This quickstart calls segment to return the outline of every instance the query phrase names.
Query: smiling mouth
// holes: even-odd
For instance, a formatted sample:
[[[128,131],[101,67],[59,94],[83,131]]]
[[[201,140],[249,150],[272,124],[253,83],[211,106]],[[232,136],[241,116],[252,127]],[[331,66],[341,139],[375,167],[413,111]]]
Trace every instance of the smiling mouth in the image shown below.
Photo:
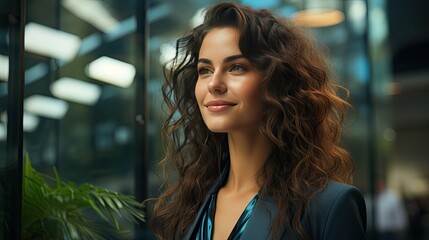
[[[205,105],[210,112],[220,112],[225,111],[237,105],[238,104],[230,102],[224,101],[211,101],[205,104]]]

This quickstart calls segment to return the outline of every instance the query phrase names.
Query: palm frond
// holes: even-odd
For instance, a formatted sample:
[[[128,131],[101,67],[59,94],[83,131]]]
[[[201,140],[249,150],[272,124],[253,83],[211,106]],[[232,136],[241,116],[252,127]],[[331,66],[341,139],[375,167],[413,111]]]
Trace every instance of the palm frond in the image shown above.
[[[85,184],[78,186],[71,182],[65,183],[60,177],[57,170],[54,168],[54,178],[42,174],[36,171],[31,165],[28,155],[25,160],[24,175],[23,208],[23,239],[103,239],[103,234],[106,230],[105,224],[111,225],[111,232],[120,234],[123,230],[121,225],[119,219],[123,219],[129,222],[138,223],[145,221],[145,217],[142,205],[132,196],[123,194],[89,184]],[[98,220],[93,220],[90,216],[96,216]],[[51,185],[49,180],[56,183]]]

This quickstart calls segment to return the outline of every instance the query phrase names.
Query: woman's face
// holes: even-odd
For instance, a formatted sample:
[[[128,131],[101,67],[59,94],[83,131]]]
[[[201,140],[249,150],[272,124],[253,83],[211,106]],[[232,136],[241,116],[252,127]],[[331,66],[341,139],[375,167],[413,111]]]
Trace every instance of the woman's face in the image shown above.
[[[252,65],[250,61],[243,56],[239,48],[239,33],[235,28],[229,27],[222,27],[210,30],[204,39],[200,50],[197,68],[199,77],[196,84],[195,91],[196,98],[204,121],[208,128],[214,132],[226,132],[230,133],[240,131],[253,131],[257,130],[261,119],[264,108],[264,104],[261,99],[260,92],[263,75]]]

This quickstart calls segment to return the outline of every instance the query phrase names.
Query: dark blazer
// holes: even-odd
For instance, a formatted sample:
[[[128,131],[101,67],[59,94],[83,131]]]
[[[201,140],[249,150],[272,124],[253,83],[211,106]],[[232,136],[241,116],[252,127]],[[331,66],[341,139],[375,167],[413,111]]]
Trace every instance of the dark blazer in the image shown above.
[[[303,218],[302,225],[305,231],[310,234],[312,240],[359,240],[366,239],[366,209],[364,199],[360,191],[355,187],[330,180],[326,188],[322,191],[316,194],[310,202],[309,208],[306,214],[307,218]],[[253,210],[247,224],[241,239],[246,240],[261,240],[270,239],[270,227],[272,222],[277,214],[278,210],[271,198],[260,199]],[[211,194],[219,189],[223,180],[214,185],[206,196],[202,203],[194,222],[191,224],[186,233],[184,239],[190,239],[202,214]],[[281,238],[283,240],[298,239],[294,233],[286,231]],[[223,171],[221,179],[225,179],[227,171]]]

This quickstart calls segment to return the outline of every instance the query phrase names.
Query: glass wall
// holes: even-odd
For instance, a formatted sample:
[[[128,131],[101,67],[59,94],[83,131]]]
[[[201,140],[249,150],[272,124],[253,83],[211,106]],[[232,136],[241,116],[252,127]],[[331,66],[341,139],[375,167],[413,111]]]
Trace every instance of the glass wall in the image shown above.
[[[22,173],[23,155],[27,156],[38,173],[54,177],[54,168],[65,183],[81,186],[87,183],[113,191],[134,196],[139,202],[147,198],[147,160],[150,155],[146,148],[147,112],[145,54],[146,43],[145,38],[146,1],[44,0],[40,1],[24,1],[27,5],[23,12],[27,20],[20,26],[15,26],[13,15],[2,6],[2,24],[0,30],[0,114],[1,198],[1,223],[11,215],[19,217],[21,206],[21,182],[15,180],[22,178],[11,174]],[[120,222],[121,227],[130,231],[123,236],[132,239],[144,238],[145,233],[143,224],[134,229],[133,223]],[[9,53],[21,50],[23,69],[17,63],[17,56],[11,57]],[[7,221],[3,230],[20,226],[20,217],[16,222]],[[22,132],[10,131],[11,122],[20,127]],[[21,95],[11,91],[10,84],[21,88]],[[19,39],[16,31],[25,32],[25,38]],[[24,76],[20,85],[15,70]],[[73,198],[77,193],[71,192],[69,197]],[[21,146],[20,150],[9,146]],[[21,136],[20,140],[11,136]],[[23,211],[24,219],[27,213]]]
[[[26,82],[24,108],[25,151],[29,153],[32,163],[47,172],[55,165],[63,177],[77,183],[92,182],[118,190],[134,193],[134,170],[136,127],[136,106],[143,107],[143,99],[136,99],[136,93],[139,81],[144,81],[137,73],[136,64],[142,57],[136,42],[136,28],[135,3],[130,1],[63,1],[46,0],[42,1],[29,1],[26,29]]]

